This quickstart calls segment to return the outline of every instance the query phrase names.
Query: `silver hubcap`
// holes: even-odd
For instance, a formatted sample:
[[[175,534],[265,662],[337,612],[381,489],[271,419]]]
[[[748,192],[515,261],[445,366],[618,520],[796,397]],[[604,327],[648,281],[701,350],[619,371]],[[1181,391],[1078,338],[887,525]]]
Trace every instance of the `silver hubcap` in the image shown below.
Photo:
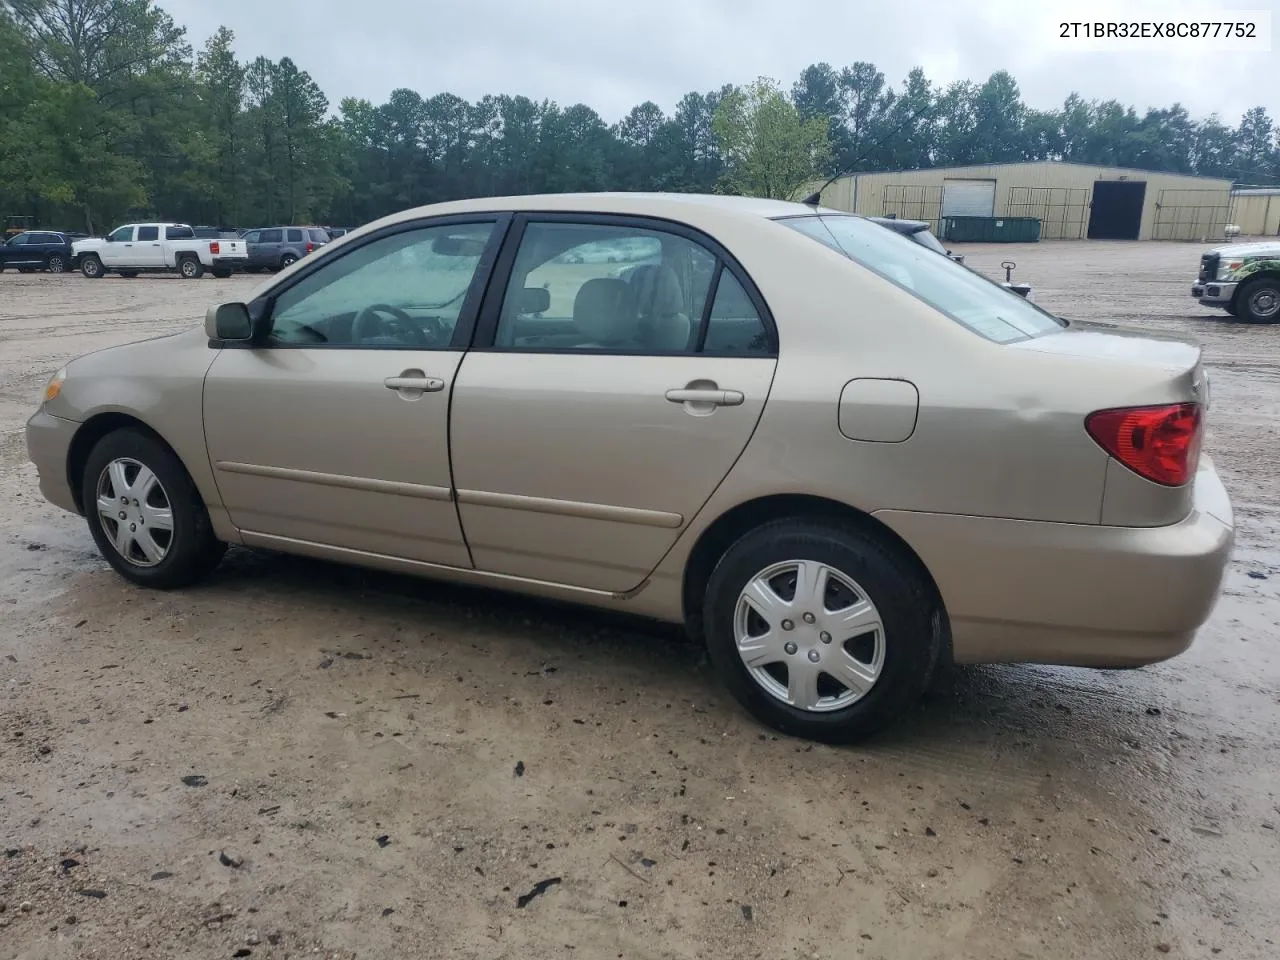
[[[50,259],[49,264],[49,268],[51,272],[59,273],[63,271],[64,264],[63,259],[56,257]]]
[[[1257,316],[1269,317],[1280,311],[1280,298],[1275,290],[1269,289],[1263,289],[1254,294],[1250,300],[1251,312]]]
[[[90,274],[96,274],[98,271],[98,263],[94,260],[88,260],[85,264],[85,271]]]
[[[189,260],[183,262],[182,269],[183,275],[190,277],[194,275],[195,271],[195,264]]]
[[[173,533],[172,509],[166,492],[153,472],[140,462],[129,458],[120,458],[109,463],[100,476],[97,486],[97,510],[102,528],[118,553],[131,564],[143,567],[153,566],[162,561],[172,543]]]
[[[734,628],[738,651],[751,676],[767,693],[786,704],[809,712],[826,712],[845,708],[865,696],[876,683],[884,665],[885,635],[881,616],[865,591],[854,580],[836,569],[814,561],[790,560],[768,566],[749,581],[739,596],[734,613]]]

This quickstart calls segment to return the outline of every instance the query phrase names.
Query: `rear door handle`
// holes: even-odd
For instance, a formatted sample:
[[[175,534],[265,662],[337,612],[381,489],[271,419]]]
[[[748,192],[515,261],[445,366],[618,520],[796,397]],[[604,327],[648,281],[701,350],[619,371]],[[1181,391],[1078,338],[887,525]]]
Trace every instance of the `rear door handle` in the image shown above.
[[[443,379],[423,376],[407,376],[386,377],[383,384],[389,389],[396,390],[431,392],[438,392],[444,389],[445,383]]]
[[[744,394],[734,390],[712,389],[682,388],[668,390],[665,395],[666,399],[671,402],[678,403],[710,404],[718,406],[732,406],[741,405],[744,401]]]

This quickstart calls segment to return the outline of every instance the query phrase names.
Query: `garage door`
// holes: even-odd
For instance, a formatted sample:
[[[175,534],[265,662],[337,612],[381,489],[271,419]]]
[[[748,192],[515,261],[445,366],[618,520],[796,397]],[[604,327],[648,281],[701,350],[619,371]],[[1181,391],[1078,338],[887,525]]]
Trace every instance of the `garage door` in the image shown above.
[[[996,180],[970,180],[948,179],[944,181],[942,217],[994,217],[994,205]]]

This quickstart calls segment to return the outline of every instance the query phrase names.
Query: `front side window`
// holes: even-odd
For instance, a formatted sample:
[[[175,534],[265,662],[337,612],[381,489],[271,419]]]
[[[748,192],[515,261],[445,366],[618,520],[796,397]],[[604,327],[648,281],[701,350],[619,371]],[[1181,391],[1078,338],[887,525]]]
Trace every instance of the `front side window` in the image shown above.
[[[155,226],[142,226],[138,228],[137,236],[138,242],[151,241],[155,241],[159,239],[159,228]]]
[[[679,353],[695,351],[705,302],[717,264],[716,257],[701,245],[682,236],[637,226],[534,222],[525,228],[499,317],[494,346],[500,349],[534,351],[587,350],[617,353]]]
[[[277,243],[282,242],[282,231],[279,229],[268,229],[261,232],[261,242],[266,243]]]
[[[820,242],[897,285],[979,335],[1001,344],[1061,330],[1066,324],[1011,291],[905,237],[861,217],[838,215],[816,215],[784,218],[777,221]]]
[[[132,226],[124,226],[118,228],[109,235],[109,241],[116,242],[127,242],[132,240],[134,227]]]
[[[18,247],[19,246],[23,246],[29,243],[31,235],[29,234],[18,234],[11,238],[7,243],[8,246]]]
[[[259,243],[260,231],[250,231],[243,235],[243,240],[247,243]]]
[[[494,226],[492,222],[469,224],[429,226],[381,237],[329,262],[284,291],[275,301],[269,345],[414,347],[420,349],[447,349]]]

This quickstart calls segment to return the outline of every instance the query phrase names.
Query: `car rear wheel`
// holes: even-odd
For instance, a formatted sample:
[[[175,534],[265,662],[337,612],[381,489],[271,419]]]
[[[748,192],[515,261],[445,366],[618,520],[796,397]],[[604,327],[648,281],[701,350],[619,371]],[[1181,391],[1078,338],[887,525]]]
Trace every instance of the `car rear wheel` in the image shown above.
[[[179,262],[179,275],[185,279],[198,279],[202,276],[204,271],[203,265],[195,256],[185,256]]]
[[[281,269],[286,269],[296,262],[298,258],[291,254],[285,254],[281,260]]]
[[[749,532],[726,551],[710,577],[704,599],[703,620],[711,659],[734,696],[756,719],[782,732],[827,743],[846,743],[861,740],[888,725],[917,701],[929,680],[942,646],[942,615],[915,564],[890,542],[855,527],[809,519],[774,521]]]
[[[1261,277],[1246,284],[1237,295],[1237,316],[1252,323],[1269,324],[1280,322],[1280,279],[1269,277]]]
[[[120,276],[126,278],[130,279],[135,278],[139,275],[137,271],[120,271]]]
[[[55,254],[48,257],[46,261],[46,268],[48,272],[55,273],[63,273],[66,269],[66,261],[65,257],[59,254]]]
[[[128,428],[115,431],[98,441],[87,459],[81,487],[82,502],[92,536],[104,557],[118,573],[136,584],[164,589],[186,586],[206,577],[218,563],[227,546],[215,538],[205,506],[181,461],[165,446],[146,433]]]
[[[96,255],[90,254],[83,257],[81,264],[81,271],[84,277],[92,279],[96,279],[101,278],[104,274],[103,266],[99,258]]]

